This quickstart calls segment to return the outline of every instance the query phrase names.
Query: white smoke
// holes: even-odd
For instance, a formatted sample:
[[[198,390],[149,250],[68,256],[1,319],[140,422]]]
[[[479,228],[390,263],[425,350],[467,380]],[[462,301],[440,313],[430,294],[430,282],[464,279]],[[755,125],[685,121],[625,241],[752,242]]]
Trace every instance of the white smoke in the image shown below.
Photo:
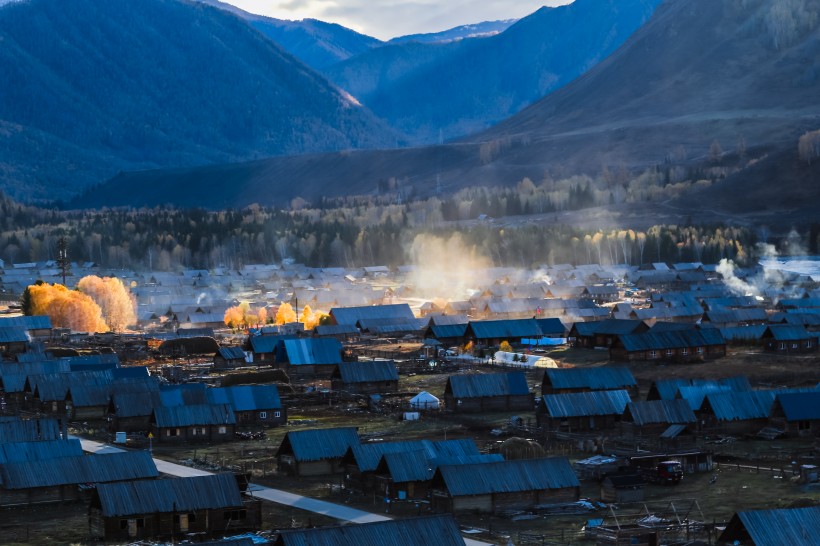
[[[745,296],[759,296],[760,293],[756,286],[740,278],[735,275],[735,265],[733,261],[723,258],[719,263],[717,267],[717,272],[723,277],[724,283],[734,294]]]

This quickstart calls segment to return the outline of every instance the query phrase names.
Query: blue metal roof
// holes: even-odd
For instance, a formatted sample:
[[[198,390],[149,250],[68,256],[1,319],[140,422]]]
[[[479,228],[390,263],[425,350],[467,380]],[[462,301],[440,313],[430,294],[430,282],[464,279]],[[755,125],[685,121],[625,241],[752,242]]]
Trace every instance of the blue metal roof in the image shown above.
[[[549,416],[556,418],[613,415],[621,415],[630,401],[629,393],[624,390],[607,390],[605,391],[597,391],[561,394],[553,394],[543,396],[544,409]]]
[[[439,339],[455,338],[459,339],[464,337],[467,328],[467,324],[446,324],[442,325],[433,325],[428,328],[433,337]]]
[[[52,324],[49,316],[45,315],[32,315],[30,316],[0,317],[0,328],[11,327],[20,327],[27,330],[40,329],[52,329]]]
[[[751,325],[747,326],[743,326],[720,328],[721,335],[728,341],[741,341],[754,342],[760,340],[767,327],[766,325]]]
[[[776,398],[784,413],[787,421],[801,421],[820,420],[820,391],[810,391],[812,392],[788,393],[778,394]]]
[[[0,443],[0,464],[12,462],[35,461],[41,461],[63,457],[78,456],[82,456],[83,452],[81,444],[78,439],[34,441],[20,442],[6,442]]]
[[[563,457],[518,460],[476,464],[439,466],[434,479],[434,484],[443,484],[451,496],[461,496],[497,493],[509,493],[539,490],[560,489],[580,486],[579,482],[567,458]]]
[[[693,411],[699,410],[704,399],[707,394],[715,392],[730,392],[732,388],[726,385],[712,384],[706,384],[708,385],[692,386],[683,386],[679,388],[677,397],[688,401],[690,406]]]
[[[352,307],[332,308],[329,313],[334,319],[337,324],[350,324],[355,325],[361,320],[373,319],[402,318],[412,319],[416,317],[408,304],[399,304],[368,306]]]
[[[530,393],[525,373],[521,372],[510,372],[506,373],[484,374],[454,375],[449,377],[444,391],[458,398],[471,398],[516,395],[525,395]]]
[[[809,333],[803,325],[783,324],[769,324],[762,337],[765,338],[770,337],[778,341],[800,341],[818,337],[818,334],[814,333]]]
[[[304,339],[288,339],[284,341],[286,357],[290,365],[315,365],[342,364],[342,346],[339,341],[333,338],[306,338]]]
[[[545,373],[545,380],[555,389],[579,389],[584,388],[592,390],[614,389],[635,386],[636,382],[630,370],[625,367],[614,367],[604,366],[602,367],[574,368],[546,368]]]
[[[208,397],[212,404],[228,404],[236,412],[281,409],[282,405],[276,385],[249,385],[247,386],[236,386],[213,388],[206,390]]]
[[[223,359],[228,360],[242,360],[244,363],[245,354],[241,347],[220,347],[218,353]]]
[[[317,461],[325,459],[341,458],[347,451],[351,447],[359,444],[358,432],[353,426],[327,429],[313,429],[297,431],[289,431],[285,436],[277,452],[277,456],[292,452],[297,461]]]
[[[463,546],[465,542],[460,533],[458,526],[450,514],[415,518],[398,519],[378,522],[310,529],[281,531],[275,546],[361,546],[370,545],[393,546],[420,546],[425,545],[448,546]]]
[[[61,438],[61,430],[58,421],[53,418],[25,419],[0,420],[0,443],[7,442],[22,442],[42,440],[55,440]]]
[[[662,380],[658,380],[653,383],[650,391],[656,391],[660,399],[669,400],[676,398],[680,387],[718,385],[727,386],[733,391],[747,391],[751,390],[751,386],[746,376],[732,376],[734,377],[715,379],[697,379],[677,378]]]
[[[207,391],[207,385],[200,383],[187,383],[189,384],[171,385],[160,385],[160,401],[161,405],[166,407],[203,404],[208,404],[206,389]]]
[[[391,442],[378,442],[353,445],[351,449],[357,466],[362,472],[375,470],[384,454],[395,453],[424,450],[426,460],[438,457],[451,457],[481,454],[472,439],[457,439],[457,440],[439,441],[422,440]]]
[[[725,345],[725,341],[717,328],[710,328],[709,329],[656,332],[650,331],[645,333],[620,336],[619,341],[628,352],[657,350]]]
[[[696,422],[696,418],[687,401],[682,399],[676,399],[672,400],[661,400],[634,402],[628,403],[627,410],[632,417],[634,423],[638,425],[657,424],[684,424]]]
[[[567,328],[559,318],[538,318],[536,322],[543,335],[558,336],[563,336],[567,333]]]
[[[543,335],[535,319],[518,319],[516,320],[499,320],[471,321],[468,325],[465,335],[471,335],[477,339],[497,339],[531,337],[537,337]]]
[[[738,519],[749,538],[750,543],[759,546],[806,545],[816,545],[820,536],[820,506],[813,507],[748,511],[737,512],[730,521],[720,538],[719,542],[739,540],[746,540],[746,536],[739,532]]]
[[[46,464],[41,461],[23,461],[0,465],[0,481],[5,489],[23,489],[73,484],[95,483],[156,478],[159,474],[149,452],[145,451],[127,451],[100,455],[85,455],[52,459]]]
[[[379,470],[383,468],[387,471],[394,483],[402,483],[416,481],[428,481],[432,478],[437,468],[444,465],[475,464],[490,462],[499,462],[505,460],[501,454],[486,454],[451,456],[436,457],[430,458],[430,453],[424,449],[405,451],[384,454],[378,466]]]
[[[30,341],[29,335],[25,329],[20,327],[0,327],[0,343],[26,343]]]
[[[230,405],[226,404],[200,404],[196,405],[176,406],[168,407],[163,406],[154,408],[153,421],[159,428],[209,425],[231,425],[236,424],[236,417]]]
[[[102,484],[96,487],[103,517],[120,517],[156,513],[166,513],[209,509],[238,508],[243,506],[241,494],[235,477],[231,474],[225,473],[201,476],[156,480],[146,480],[112,484]]]
[[[366,361],[346,363],[342,363],[338,365],[338,373],[333,375],[340,377],[343,383],[358,383],[375,382],[398,381],[399,377],[396,365],[394,361],[380,361]]]
[[[607,319],[602,321],[576,322],[572,328],[581,336],[608,335],[622,335],[631,334],[640,329],[647,329],[645,324],[641,320],[629,319]]]
[[[719,421],[737,421],[769,418],[775,394],[773,391],[745,391],[743,392],[718,392],[706,394],[704,403],[708,403],[708,407]]]

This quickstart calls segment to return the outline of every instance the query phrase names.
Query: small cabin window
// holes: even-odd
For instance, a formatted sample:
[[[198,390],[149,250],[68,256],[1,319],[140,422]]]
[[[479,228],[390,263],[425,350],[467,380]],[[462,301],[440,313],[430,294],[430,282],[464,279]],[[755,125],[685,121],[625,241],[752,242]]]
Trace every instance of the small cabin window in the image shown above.
[[[259,418],[262,419],[267,419],[267,412],[259,412]]]
[[[274,413],[274,417],[277,418],[281,417],[281,412],[279,411],[275,411]]]
[[[223,426],[220,426],[218,430],[218,433],[221,434],[226,434],[227,432],[227,427]]]

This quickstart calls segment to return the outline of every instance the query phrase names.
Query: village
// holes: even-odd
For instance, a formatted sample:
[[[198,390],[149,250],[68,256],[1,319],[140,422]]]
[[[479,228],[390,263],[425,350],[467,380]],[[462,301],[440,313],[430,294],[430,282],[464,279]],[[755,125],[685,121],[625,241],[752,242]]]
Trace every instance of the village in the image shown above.
[[[425,274],[416,267],[313,268],[294,263],[172,273],[105,270],[93,263],[73,264],[67,278],[55,263],[5,264],[0,261],[0,534],[3,543],[212,544],[603,544],[798,544],[820,533],[820,441],[820,278],[780,270],[746,269],[696,263],[630,265],[545,265],[539,269],[486,268],[465,279],[462,271],[437,270],[439,293],[424,285]],[[126,332],[94,334],[53,327],[48,316],[22,316],[18,302],[26,288],[38,280],[70,286],[88,274],[122,279],[137,301],[137,323]],[[274,317],[282,304],[328,315],[312,329],[301,322],[228,329],[225,312],[242,301]]]

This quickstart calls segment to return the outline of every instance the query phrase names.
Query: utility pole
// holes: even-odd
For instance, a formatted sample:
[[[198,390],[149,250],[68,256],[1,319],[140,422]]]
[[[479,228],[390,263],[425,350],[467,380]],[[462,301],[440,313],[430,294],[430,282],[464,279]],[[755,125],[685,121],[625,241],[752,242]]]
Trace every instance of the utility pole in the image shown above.
[[[62,278],[62,283],[65,287],[67,275],[70,273],[70,262],[67,253],[67,244],[64,236],[59,239],[57,244],[58,250],[57,261],[57,265],[60,270]]]

